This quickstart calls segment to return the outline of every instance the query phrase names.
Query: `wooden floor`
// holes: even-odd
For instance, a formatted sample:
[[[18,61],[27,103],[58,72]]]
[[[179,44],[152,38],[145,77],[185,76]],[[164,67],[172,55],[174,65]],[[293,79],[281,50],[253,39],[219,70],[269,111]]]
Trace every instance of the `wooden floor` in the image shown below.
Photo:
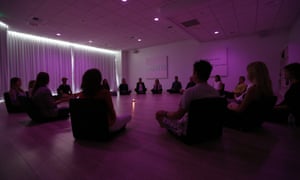
[[[151,180],[182,179],[186,180],[213,179],[223,180],[246,179],[273,179],[291,180],[300,178],[300,128],[293,128],[277,124],[265,123],[261,132],[247,133],[225,128],[223,136],[220,141],[203,143],[198,145],[189,146],[179,141],[156,124],[154,113],[159,109],[175,110],[178,106],[180,95],[156,95],[148,94],[146,95],[136,95],[117,97],[112,97],[118,114],[131,113],[133,118],[129,124],[127,130],[109,142],[103,143],[74,141],[69,120],[54,122],[32,126],[28,126],[29,118],[26,114],[8,114],[3,103],[0,104],[0,180],[27,179],[62,180],[109,179],[142,179]],[[135,103],[131,102],[134,97]]]

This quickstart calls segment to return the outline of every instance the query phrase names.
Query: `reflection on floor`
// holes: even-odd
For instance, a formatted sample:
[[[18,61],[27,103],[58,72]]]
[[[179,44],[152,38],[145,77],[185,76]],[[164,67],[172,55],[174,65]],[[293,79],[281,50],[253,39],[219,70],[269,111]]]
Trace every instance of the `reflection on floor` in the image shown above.
[[[128,125],[127,130],[122,134],[109,142],[82,142],[74,141],[70,124],[70,120],[47,123],[32,126],[28,126],[29,118],[26,114],[7,114],[4,103],[0,103],[0,179],[91,179],[198,179],[296,179],[300,177],[300,132],[298,128],[292,128],[277,124],[265,123],[261,132],[247,133],[225,128],[223,136],[220,141],[206,143],[190,146],[182,143],[169,134],[156,123],[154,114],[158,109],[176,110],[180,99],[181,95],[171,95],[167,94],[157,95],[148,94],[144,95],[133,95],[127,96],[114,96],[113,101],[118,114],[132,114],[133,119]]]

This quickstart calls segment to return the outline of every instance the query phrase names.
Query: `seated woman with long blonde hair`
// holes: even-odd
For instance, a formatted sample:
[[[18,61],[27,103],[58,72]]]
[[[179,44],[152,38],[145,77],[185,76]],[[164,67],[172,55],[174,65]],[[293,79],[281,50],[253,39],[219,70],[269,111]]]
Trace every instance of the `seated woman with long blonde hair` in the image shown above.
[[[265,114],[268,114],[272,109],[276,102],[276,97],[273,92],[272,84],[267,66],[263,62],[259,61],[251,62],[247,67],[247,77],[252,85],[248,89],[241,103],[233,102],[228,104],[227,107],[229,110],[229,116],[225,122],[225,125],[232,127],[238,127],[242,126],[245,128],[250,128],[259,127],[262,123],[262,122],[266,120]]]

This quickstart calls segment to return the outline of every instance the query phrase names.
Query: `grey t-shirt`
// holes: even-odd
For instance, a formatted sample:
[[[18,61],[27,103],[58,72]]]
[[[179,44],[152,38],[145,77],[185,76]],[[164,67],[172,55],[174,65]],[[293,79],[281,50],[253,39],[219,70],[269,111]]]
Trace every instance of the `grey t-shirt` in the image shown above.
[[[207,83],[197,83],[196,85],[186,90],[183,95],[180,101],[180,105],[179,103],[180,108],[184,109],[188,111],[191,101],[193,100],[210,97],[218,97],[220,96],[218,91]]]

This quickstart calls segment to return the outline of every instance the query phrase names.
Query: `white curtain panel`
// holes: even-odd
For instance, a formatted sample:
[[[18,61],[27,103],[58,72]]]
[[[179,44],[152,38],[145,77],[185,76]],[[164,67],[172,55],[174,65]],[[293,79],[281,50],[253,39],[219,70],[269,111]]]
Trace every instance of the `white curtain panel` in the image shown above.
[[[35,79],[37,74],[42,71],[49,73],[50,78],[49,87],[51,91],[55,93],[57,88],[61,83],[61,78],[66,77],[71,79],[72,75],[71,58],[71,47],[68,45],[50,43],[46,41],[38,39],[31,39],[19,35],[14,33],[8,33],[7,44],[8,42],[8,51],[7,55],[8,59],[8,67],[9,71],[8,73],[10,78],[16,76],[21,78],[23,83],[23,90],[28,90],[28,81]]]
[[[110,84],[111,89],[115,90],[117,88],[116,73],[116,59],[117,53],[113,52],[106,53],[108,52],[98,50],[95,48],[89,48],[82,46],[78,46],[70,43],[51,40],[44,38],[40,38],[29,35],[24,36],[20,33],[7,31],[7,28],[0,26],[0,41],[1,45],[0,64],[1,75],[0,80],[1,84],[0,89],[2,93],[0,97],[2,97],[4,91],[8,91],[10,78],[15,77],[20,77],[22,80],[22,89],[27,90],[29,81],[35,79],[37,74],[42,71],[49,73],[50,78],[49,87],[54,94],[57,94],[56,90],[61,83],[61,77],[68,77],[68,84],[71,85],[73,92],[79,92],[83,73],[90,68],[98,68],[102,73],[103,78],[106,78]]]
[[[116,73],[116,91],[118,91],[118,87],[120,84],[123,77],[123,74],[126,72],[123,72],[122,65],[123,61],[122,63],[122,52],[117,52],[119,53],[116,53],[115,63]]]
[[[2,97],[4,92],[8,90],[9,88],[9,83],[8,79],[9,79],[8,75],[8,71],[7,64],[8,63],[7,58],[7,26],[1,23],[0,24],[0,93],[1,91],[0,97]]]
[[[74,76],[75,92],[76,92],[80,91],[80,87],[82,79],[82,77],[85,71],[92,68],[96,68],[100,70],[102,74],[102,78],[103,78],[107,79],[111,89],[115,91],[117,86],[116,77],[116,67],[115,62],[116,58],[116,54],[111,53],[106,53],[104,54],[100,52],[93,50],[74,47],[73,49],[74,65]]]

